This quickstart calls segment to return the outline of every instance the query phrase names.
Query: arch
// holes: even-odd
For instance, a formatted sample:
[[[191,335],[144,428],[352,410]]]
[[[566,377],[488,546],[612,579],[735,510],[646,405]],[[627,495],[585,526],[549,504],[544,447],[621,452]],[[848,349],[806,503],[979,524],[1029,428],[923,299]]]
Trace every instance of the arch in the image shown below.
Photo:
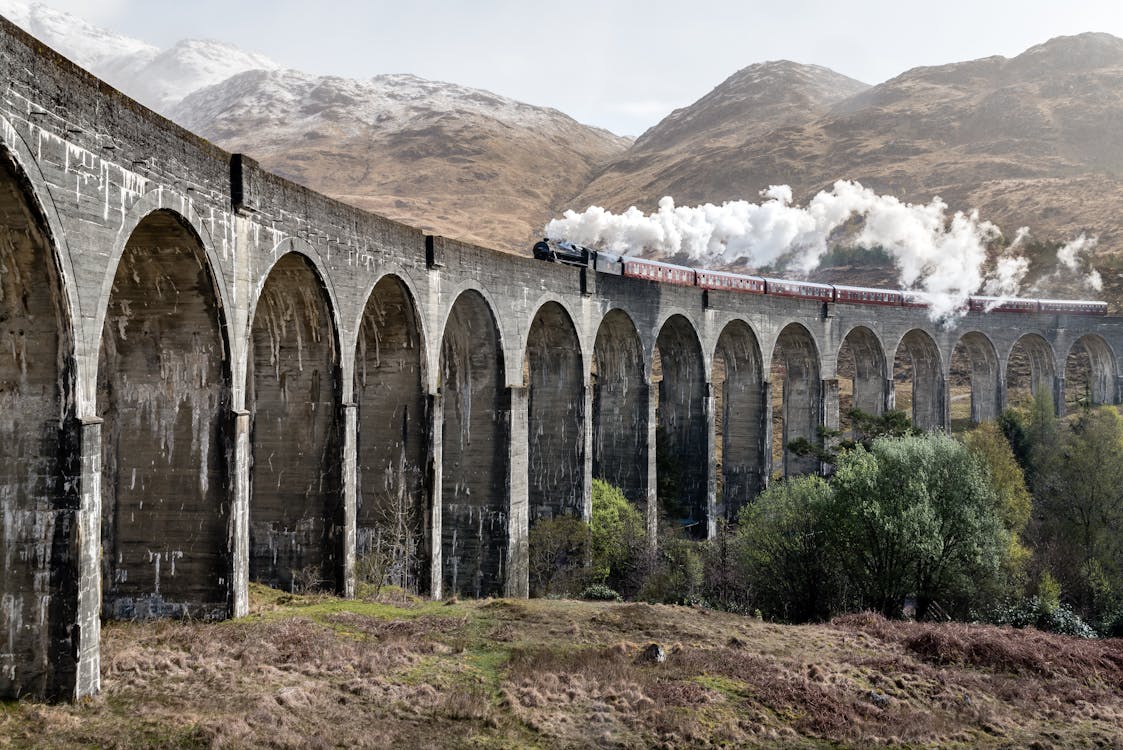
[[[758,339],[749,325],[742,320],[733,320],[724,327],[716,343],[711,379],[713,385],[715,424],[715,461],[718,481],[716,515],[728,521],[735,520],[740,509],[757,496],[767,483],[767,423],[763,384],[763,367]]]
[[[782,329],[774,344],[771,365],[772,408],[780,401],[779,417],[780,429],[776,430],[777,414],[772,417],[774,433],[780,436],[779,444],[773,441],[773,453],[780,455],[784,476],[815,473],[819,470],[818,460],[812,456],[799,456],[790,451],[789,444],[801,438],[814,444],[820,441],[818,429],[821,422],[822,387],[819,350],[810,331],[800,323],[791,323]],[[779,378],[783,383],[777,389],[776,382]]]
[[[371,289],[357,327],[353,391],[357,410],[357,432],[356,555],[359,560],[375,555],[388,564],[380,570],[384,582],[418,592],[429,589],[428,544],[430,525],[425,476],[428,445],[425,358],[425,345],[415,300],[402,277],[384,274]]]
[[[593,391],[593,476],[619,488],[632,503],[646,512],[648,481],[648,388],[646,380],[643,348],[636,326],[627,313],[619,309],[611,309],[601,320],[596,334],[590,378]]]
[[[885,352],[879,337],[867,326],[854,326],[845,336],[838,352],[836,372],[840,380],[840,428],[845,432],[851,428],[850,410],[855,409],[868,414],[879,415],[885,411],[888,398],[889,376]]]
[[[1117,403],[1116,389],[1117,377],[1115,355],[1108,343],[1099,334],[1085,334],[1073,343],[1066,356],[1064,374],[1066,407],[1071,408],[1085,405],[1092,406]]]
[[[506,355],[508,343],[518,338],[513,334],[509,335],[502,320],[493,312],[503,309],[492,293],[475,279],[467,278],[456,284],[446,295],[442,289],[441,299],[452,299],[454,303],[442,311],[443,316],[438,322],[435,331],[447,331],[455,303],[468,292],[480,297],[489,310],[501,351]],[[505,370],[502,374],[501,382],[504,386],[522,383],[522,373],[517,371],[513,373]],[[431,363],[438,378],[441,372],[440,357],[441,351],[440,347],[433,347],[430,354],[436,359]],[[522,364],[516,355],[509,364],[511,370],[515,370]],[[505,367],[509,366],[505,355],[504,360]]]
[[[969,400],[969,420],[974,424],[997,419],[1001,410],[1001,392],[998,355],[994,344],[987,335],[979,331],[968,331],[959,338],[953,350],[949,368],[949,411],[954,424],[959,413],[958,404],[963,395]],[[957,394],[955,384],[960,383],[967,380],[967,394]]]
[[[1007,403],[1015,405],[1029,401],[1039,393],[1047,394],[1051,400],[1055,400],[1054,388],[1056,372],[1056,358],[1052,347],[1046,339],[1037,333],[1025,333],[1015,342],[1007,353],[1005,363],[1005,379]]]
[[[73,684],[65,684],[77,665],[68,641],[77,600],[77,563],[69,552],[74,532],[73,515],[79,504],[76,485],[68,480],[77,447],[73,431],[75,362],[71,312],[59,250],[44,211],[15,153],[3,147],[0,151],[0,415],[0,561],[0,631],[4,639],[0,685],[0,698],[13,699],[28,694],[52,697],[73,696]]]
[[[672,524],[683,526],[692,537],[703,538],[707,537],[711,518],[708,506],[710,456],[706,412],[707,385],[704,357],[698,336],[692,324],[683,315],[675,314],[666,320],[658,334],[652,368],[652,382],[658,386],[656,450],[657,492],[660,513]]]
[[[94,330],[100,333],[104,328],[111,294],[122,258],[137,229],[153,215],[174,216],[186,231],[193,234],[199,245],[201,257],[209,269],[220,309],[226,312],[235,308],[221,271],[221,259],[215,249],[209,229],[188,200],[166,189],[150,191],[141,196],[125,213],[110,251],[95,313]],[[230,322],[224,313],[222,319],[223,335],[232,346],[233,342],[229,326]],[[168,200],[172,196],[176,196],[179,200]]]
[[[904,334],[897,346],[893,367],[895,398],[897,407],[911,412],[913,425],[919,429],[928,431],[946,428],[946,399],[942,360],[938,347],[930,334],[921,329],[912,329]]]
[[[587,349],[587,343],[585,335],[576,323],[577,317],[568,301],[562,296],[551,292],[547,292],[539,296],[529,308],[533,313],[530,319],[532,322],[545,306],[556,306],[564,313],[565,319],[572,330],[577,344],[577,352],[583,364],[591,358],[591,353]],[[529,325],[522,334],[520,351],[523,356],[522,366],[525,372],[525,353],[530,340],[531,330]],[[588,385],[588,380],[584,379],[585,384]],[[584,371],[583,378],[588,374]]]
[[[478,597],[502,594],[507,573],[510,502],[508,483],[509,467],[509,395],[504,386],[504,357],[498,326],[491,307],[478,290],[466,290],[456,298],[447,317],[442,337],[439,372],[442,407],[442,466],[441,535],[442,591]]]
[[[525,384],[528,388],[528,457],[529,523],[531,528],[540,520],[562,515],[584,516],[585,507],[584,467],[585,405],[584,371],[577,332],[569,313],[558,302],[547,302],[538,309],[529,328],[525,353]]]
[[[229,444],[228,419],[231,398],[228,344],[221,300],[213,272],[197,232],[177,213],[163,209],[150,212],[138,223],[123,247],[106,303],[98,364],[97,405],[102,424],[102,534],[103,618],[182,616],[220,618],[229,614],[229,559],[227,545]]]
[[[327,308],[326,320],[330,323],[333,342],[340,353],[344,351],[342,334],[345,330],[338,295],[331,280],[332,276],[328,271],[315,247],[302,238],[292,237],[281,240],[273,247],[271,260],[262,270],[249,301],[247,318],[249,322],[244,339],[247,355],[247,379],[252,377],[253,323],[256,319],[258,306],[264,298],[264,290],[278,264],[282,262],[291,263],[290,255],[300,256],[314,274],[316,285],[325,297]],[[353,364],[341,358],[338,365],[342,376],[351,375],[346,370]],[[344,381],[341,396],[346,398],[350,383]]]
[[[287,590],[341,587],[343,562],[342,443],[340,408],[342,385],[338,335],[329,292],[309,255],[288,251],[272,265],[253,304],[247,362],[247,407],[251,416],[250,579]]]

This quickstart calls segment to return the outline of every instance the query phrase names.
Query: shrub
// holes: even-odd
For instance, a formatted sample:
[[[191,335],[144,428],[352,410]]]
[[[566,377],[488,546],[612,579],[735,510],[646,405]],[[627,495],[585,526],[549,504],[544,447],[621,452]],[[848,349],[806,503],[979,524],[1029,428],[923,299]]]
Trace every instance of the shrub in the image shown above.
[[[590,541],[590,528],[583,520],[570,516],[560,516],[553,518],[539,520],[529,532],[529,573],[532,595],[539,596],[574,593],[584,586],[589,576],[587,564]]]
[[[617,590],[633,593],[638,586],[637,580],[646,547],[646,524],[644,518],[619,489],[598,478],[592,484],[592,509],[590,523],[590,539],[592,564],[591,577],[596,582],[605,584]]]
[[[1032,627],[1042,631],[1083,638],[1097,638],[1097,632],[1079,617],[1072,608],[1067,605],[1058,603],[1048,597],[1032,596],[1010,604],[997,607],[988,612],[984,619],[993,624],[1011,626],[1017,628]]]
[[[740,591],[727,598],[740,599],[746,607],[757,607],[772,620],[799,621],[826,619],[831,615],[845,588],[838,575],[831,548],[832,540],[829,516],[831,493],[829,485],[818,476],[793,478],[772,484],[752,503],[741,510],[733,545]]]
[[[703,563],[698,542],[668,533],[663,538],[651,562],[651,566],[640,587],[638,598],[652,603],[693,604],[699,602],[703,581]]]
[[[623,601],[621,595],[611,588],[604,584],[600,583],[594,583],[585,587],[580,594],[580,598],[584,600],[597,601]]]

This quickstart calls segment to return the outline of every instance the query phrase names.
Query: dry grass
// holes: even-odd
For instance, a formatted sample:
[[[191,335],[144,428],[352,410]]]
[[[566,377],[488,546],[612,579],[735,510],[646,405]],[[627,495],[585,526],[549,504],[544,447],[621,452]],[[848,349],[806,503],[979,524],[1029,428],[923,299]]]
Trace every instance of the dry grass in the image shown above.
[[[105,627],[102,695],[77,705],[5,704],[0,712],[0,747],[130,747],[840,747],[1020,747],[1123,746],[1123,642],[1082,641],[1028,631],[976,626],[894,623],[872,615],[850,616],[824,626],[778,626],[728,614],[664,605],[499,600],[441,605],[394,593],[347,602],[327,597],[292,597],[256,588],[252,616],[231,623],[114,623]],[[652,641],[665,647],[667,661],[653,664],[639,656]]]

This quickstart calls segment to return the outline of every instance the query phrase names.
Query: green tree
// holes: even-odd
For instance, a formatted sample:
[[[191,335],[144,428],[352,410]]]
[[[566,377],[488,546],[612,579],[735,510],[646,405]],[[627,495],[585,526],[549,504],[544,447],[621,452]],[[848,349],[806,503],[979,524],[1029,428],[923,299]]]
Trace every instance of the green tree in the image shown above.
[[[923,618],[936,600],[954,611],[965,611],[980,582],[997,576],[1010,539],[998,518],[998,499],[980,460],[971,454],[962,443],[935,432],[931,435],[876,439],[869,450],[861,447],[841,456],[833,481],[833,514],[838,542],[845,555],[844,568],[853,572],[865,604],[889,616],[899,616],[906,595],[916,594],[918,617]]]
[[[1065,591],[1076,599],[1080,613],[1091,621],[1098,621],[1123,598],[1123,447],[1123,419],[1113,406],[1080,412],[1064,422],[1057,435],[1045,434],[1046,443],[1034,443],[1034,454],[1039,460],[1034,486],[1036,506],[1037,544],[1045,564],[1057,574]]]
[[[753,503],[741,508],[734,545],[740,581],[748,607],[757,607],[770,618],[797,622],[829,619],[845,598],[845,587],[834,556],[835,545],[831,527],[832,491],[826,481],[817,476],[802,476],[771,484]]]
[[[532,595],[547,596],[554,594],[576,594],[586,584],[588,577],[587,561],[589,556],[590,532],[588,524],[572,516],[564,515],[538,521],[529,531],[529,574]]]
[[[1003,566],[1005,574],[1001,590],[994,592],[997,598],[1007,598],[1023,594],[1028,579],[1027,574],[1031,553],[1022,541],[1032,510],[1032,499],[1026,484],[1023,471],[1007,438],[1004,429],[994,422],[983,422],[962,437],[970,452],[980,460],[987,471],[991,485],[997,495],[999,517],[1010,538]]]
[[[590,536],[593,580],[621,592],[634,591],[638,583],[638,577],[646,546],[646,524],[643,516],[628,500],[621,490],[597,478],[593,482],[590,527]]]
[[[814,443],[802,437],[789,442],[788,449],[797,456],[814,456],[823,464],[835,465],[840,454],[859,446],[869,449],[876,439],[884,437],[901,437],[922,433],[913,426],[905,411],[891,410],[878,414],[869,413],[856,408],[846,412],[851,420],[851,428],[854,438],[839,439],[843,432],[822,426],[818,427],[818,441]]]

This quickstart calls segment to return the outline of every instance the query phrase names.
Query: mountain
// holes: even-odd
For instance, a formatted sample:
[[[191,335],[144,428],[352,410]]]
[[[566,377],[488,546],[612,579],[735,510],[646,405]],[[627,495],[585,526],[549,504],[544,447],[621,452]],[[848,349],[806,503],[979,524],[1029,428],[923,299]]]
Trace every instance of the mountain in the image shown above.
[[[157,112],[167,115],[173,106],[193,91],[216,83],[244,70],[277,68],[277,64],[262,55],[244,51],[232,45],[212,40],[184,40],[164,51],[152,45],[96,26],[74,15],[57,11],[40,2],[27,3],[16,0],[0,0],[0,14],[83,67]]]
[[[741,174],[740,164],[724,163],[724,155],[747,144],[760,143],[771,130],[802,125],[828,112],[832,105],[869,89],[868,85],[820,66],[801,64],[785,60],[755,64],[741,70],[689,107],[676,110],[642,135],[629,150],[605,166],[596,178],[565,207],[579,208],[594,204],[621,209],[633,204],[650,210],[663,195],[672,195],[679,205],[720,201],[740,197],[754,198],[762,187],[745,194],[743,184],[757,176]]]
[[[218,41],[184,40],[166,50],[105,30],[39,3],[0,0],[0,13],[137,100],[229,150],[246,152],[271,170],[356,206],[441,234],[513,251],[525,251],[558,206],[588,183],[594,168],[630,145],[630,140],[579,123],[558,111],[514,101],[489,92],[405,75],[383,75],[364,82],[284,70],[268,58]]]
[[[559,111],[518,102],[486,91],[404,75],[383,75],[364,81],[333,77],[318,77],[290,70],[256,71],[240,74],[191,94],[170,111],[174,120],[228,149],[248,153],[273,171],[362,208],[436,232],[513,251],[525,250],[552,214],[550,209],[578,191],[589,179],[596,166],[627,148],[629,141],[600,129],[582,125]]]
[[[639,138],[633,148],[609,164],[569,205],[578,209],[594,203],[617,211],[634,204],[649,211],[662,195],[672,195],[680,205],[743,198],[753,200],[770,184],[790,184],[801,203],[839,179],[850,179],[907,201],[926,202],[938,194],[954,209],[979,209],[981,216],[1000,225],[1010,238],[1019,226],[1029,226],[1038,243],[1060,243],[1085,230],[1100,237],[1100,254],[1123,253],[1123,64],[1123,39],[1091,33],[1050,40],[1013,58],[995,57],[911,70],[877,86],[843,90],[830,72],[787,63],[767,63],[744,70],[692,105],[673,114]],[[746,102],[740,109],[728,102]]]

